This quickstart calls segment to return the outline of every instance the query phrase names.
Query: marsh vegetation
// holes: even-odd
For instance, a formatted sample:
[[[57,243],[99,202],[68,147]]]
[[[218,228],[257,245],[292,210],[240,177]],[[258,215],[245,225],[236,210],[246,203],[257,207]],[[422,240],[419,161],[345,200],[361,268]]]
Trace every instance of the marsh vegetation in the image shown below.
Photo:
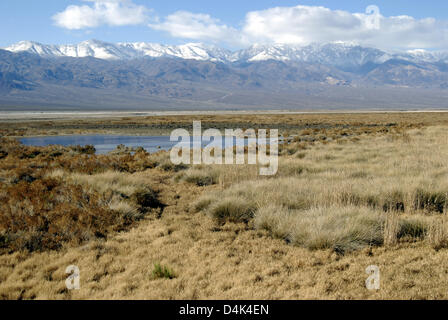
[[[448,252],[448,166],[448,135],[443,117],[435,114],[405,115],[401,119],[392,115],[394,123],[382,115],[368,115],[364,120],[355,115],[322,115],[320,122],[306,124],[284,115],[288,128],[281,131],[287,142],[280,147],[279,173],[272,177],[259,176],[257,165],[172,165],[166,151],[150,154],[142,150],[133,153],[125,149],[106,155],[97,155],[88,147],[25,147],[12,138],[2,138],[0,142],[0,297],[7,299],[28,298],[187,298],[249,299],[330,298],[447,298],[448,284],[445,274]],[[83,289],[77,293],[64,290],[65,266],[77,264],[84,276]],[[380,292],[369,292],[364,288],[365,268],[373,264],[379,265],[383,273],[384,284]],[[228,123],[218,116],[209,123]],[[428,125],[429,117],[434,117],[436,125]],[[249,121],[242,128],[252,127]]]

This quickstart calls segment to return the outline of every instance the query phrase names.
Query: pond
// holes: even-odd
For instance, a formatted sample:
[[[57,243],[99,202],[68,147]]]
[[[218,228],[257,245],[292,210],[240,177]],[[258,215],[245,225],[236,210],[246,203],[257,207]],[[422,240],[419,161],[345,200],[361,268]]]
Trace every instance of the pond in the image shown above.
[[[111,135],[72,135],[70,136],[56,136],[34,137],[20,139],[21,143],[28,146],[39,146],[58,145],[67,146],[82,145],[80,146],[90,145],[94,146],[97,154],[105,154],[116,149],[118,145],[124,145],[130,148],[142,147],[149,152],[156,152],[160,150],[169,150],[179,142],[171,142],[169,136],[133,136]],[[247,145],[247,139],[239,139],[234,139],[234,145]],[[202,145],[204,147],[210,144],[210,142],[203,142]],[[217,143],[211,143],[214,145],[220,145]]]
[[[20,139],[21,143],[28,146],[40,146],[57,145],[68,146],[79,145],[83,146],[88,145],[92,145],[95,147],[97,154],[105,154],[116,149],[118,145],[124,145],[129,148],[142,147],[149,152],[155,152],[161,150],[170,150],[177,142],[171,142],[169,136],[135,136],[101,135],[73,135],[71,136],[54,136],[38,137],[24,138]]]

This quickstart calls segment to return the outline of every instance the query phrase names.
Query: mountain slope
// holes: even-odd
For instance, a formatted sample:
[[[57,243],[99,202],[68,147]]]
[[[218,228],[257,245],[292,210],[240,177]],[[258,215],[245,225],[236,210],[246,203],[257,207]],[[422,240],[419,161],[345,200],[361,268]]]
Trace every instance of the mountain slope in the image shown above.
[[[175,108],[328,108],[448,108],[448,63],[444,54],[416,51],[392,54],[376,49],[347,44],[316,44],[304,47],[280,45],[259,45],[233,53],[227,50],[199,44],[189,44],[181,46],[170,46],[142,43],[112,44],[96,41],[87,41],[75,46],[48,46],[30,42],[23,42],[0,51],[0,106],[26,105],[31,106],[40,105],[62,107],[154,109]]]
[[[18,53],[25,52],[39,55],[46,58],[65,57],[74,57],[78,58],[87,57],[92,57],[107,60],[124,60],[135,59],[145,57],[159,58],[168,57],[186,59],[216,61],[227,61],[227,57],[230,55],[230,51],[211,46],[207,46],[202,44],[194,44],[194,43],[177,46],[173,46],[148,43],[120,43],[116,44],[108,43],[96,40],[88,40],[75,45],[46,45],[35,42],[27,41],[23,41],[3,49],[11,52]]]
[[[252,62],[272,60],[281,61],[292,61],[325,64],[349,70],[369,63],[380,64],[392,59],[397,59],[419,63],[425,63],[448,62],[448,52],[432,52],[424,50],[413,50],[397,53],[388,53],[378,49],[362,47],[356,44],[342,43],[313,44],[305,46],[278,44],[264,45],[254,45],[246,49],[233,52],[226,49],[199,43],[191,43],[183,45],[166,45],[142,42],[134,43],[109,43],[96,40],[91,40],[72,45],[47,45],[30,41],[22,41],[3,49],[14,53],[27,52],[47,58],[64,57],[92,57],[107,60],[130,60],[144,57],[157,58],[176,58],[192,60],[232,63]]]

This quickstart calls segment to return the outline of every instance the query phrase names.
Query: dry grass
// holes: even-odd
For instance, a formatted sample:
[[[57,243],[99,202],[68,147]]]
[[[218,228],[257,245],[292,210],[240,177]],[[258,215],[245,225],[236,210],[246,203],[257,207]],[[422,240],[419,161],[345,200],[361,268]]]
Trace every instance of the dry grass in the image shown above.
[[[448,155],[448,148],[443,146],[448,136],[442,127],[411,131],[405,134],[380,136],[364,138],[362,143],[352,143],[342,146],[338,143],[328,144],[317,144],[303,156],[285,156],[281,158],[279,174],[273,178],[264,178],[258,177],[242,183],[235,182],[229,187],[211,194],[207,194],[196,203],[196,210],[210,213],[221,221],[222,214],[214,214],[214,209],[222,204],[239,204],[234,206],[227,205],[226,216],[239,216],[242,206],[255,207],[255,227],[267,230],[273,235],[292,243],[314,249],[331,248],[340,252],[373,245],[394,244],[401,240],[414,241],[426,238],[440,238],[442,233],[429,226],[442,213],[446,213],[448,194],[448,171],[445,167],[445,160]],[[223,170],[219,179],[223,179],[228,174]],[[440,244],[443,240],[432,240]],[[250,220],[246,214],[244,221]]]
[[[341,207],[315,208],[308,210],[290,210],[283,207],[269,206],[259,209],[255,216],[255,226],[260,229],[265,229],[271,234],[292,244],[302,246],[312,250],[323,249],[331,249],[338,253],[343,253],[360,249],[366,246],[380,245],[383,243],[384,223],[384,214],[362,207]]]
[[[211,205],[208,211],[211,217],[215,219],[220,223],[231,222],[235,223],[246,222],[246,223],[252,219],[256,210],[255,205],[248,202],[243,199],[234,197],[236,198],[226,198]]]
[[[184,181],[195,184],[198,186],[205,186],[214,185],[218,183],[219,174],[217,170],[209,169],[205,170],[203,169],[193,168],[183,173],[179,174],[175,177],[175,181]]]
[[[281,133],[293,137],[297,134],[303,133],[313,137],[322,134],[331,139],[343,135],[348,136],[364,133],[372,134],[377,133],[383,133],[400,128],[418,127],[430,125],[448,125],[448,113],[390,113],[314,114],[258,114],[215,115],[205,115],[199,116],[184,115],[141,117],[132,117],[104,119],[66,119],[50,121],[42,120],[31,121],[26,123],[20,122],[0,121],[0,135],[9,136],[55,135],[66,134],[124,134],[147,135],[169,135],[173,129],[181,128],[192,129],[193,120],[201,121],[204,130],[211,128],[223,129],[228,128],[279,128]]]
[[[400,117],[372,116],[322,116],[315,126],[294,116],[283,116],[283,122],[289,124],[308,123],[310,128],[288,129],[290,136],[307,129],[283,148],[278,176],[259,177],[255,166],[208,166],[175,168],[167,165],[167,152],[149,156],[143,152],[97,156],[66,148],[27,148],[4,140],[0,149],[0,197],[9,197],[9,191],[23,195],[11,202],[29,217],[30,202],[53,203],[41,198],[37,188],[50,181],[58,181],[63,204],[80,202],[71,188],[80,189],[80,198],[90,198],[84,204],[86,211],[95,205],[106,213],[114,212],[117,217],[139,218],[122,230],[114,230],[116,221],[101,223],[112,228],[105,238],[94,236],[80,243],[67,242],[54,250],[20,250],[0,255],[0,298],[7,299],[279,299],[448,299],[448,249],[447,199],[448,189],[446,161],[448,154],[446,126],[422,127],[432,116],[438,124],[445,120],[429,114],[418,116],[404,114]],[[68,291],[65,287],[65,267],[75,264],[81,269],[81,291]],[[365,288],[365,268],[370,265],[379,265],[381,273],[381,290],[372,292]],[[157,214],[142,214],[147,206],[156,208],[149,210]],[[59,217],[84,217],[83,212]],[[83,230],[91,230],[90,225],[76,225]],[[274,117],[272,121],[265,117],[263,121],[274,123],[281,118]],[[317,126],[321,123],[331,123],[332,127]],[[249,119],[239,121],[251,127]],[[66,219],[56,225],[68,226]],[[210,126],[217,119],[210,118]],[[75,201],[67,201],[69,194]],[[169,118],[156,120],[169,122]]]
[[[107,241],[94,241],[83,247],[75,248],[65,248],[59,251],[29,254],[21,253],[0,256],[0,296],[5,299],[213,299],[448,299],[446,272],[448,265],[448,250],[436,251],[424,243],[403,244],[389,248],[376,247],[363,251],[357,251],[340,256],[329,250],[311,251],[307,249],[293,246],[272,238],[262,231],[248,230],[239,224],[227,224],[217,229],[215,225],[201,214],[185,215],[177,214],[186,207],[172,203],[165,211],[162,220],[146,219],[136,228],[128,232],[109,237]],[[365,268],[370,265],[379,265],[381,272],[381,290],[372,292],[365,289]],[[81,291],[67,291],[64,284],[66,277],[65,268],[73,263],[81,269]],[[177,277],[171,280],[163,278],[154,279],[152,272],[156,262],[175,270]],[[193,200],[202,191],[195,189],[184,200]]]

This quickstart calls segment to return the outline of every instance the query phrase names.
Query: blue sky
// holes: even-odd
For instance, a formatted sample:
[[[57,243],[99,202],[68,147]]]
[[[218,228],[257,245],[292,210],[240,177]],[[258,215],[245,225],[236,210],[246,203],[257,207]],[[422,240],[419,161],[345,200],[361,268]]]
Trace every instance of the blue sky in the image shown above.
[[[292,1],[288,0],[272,1],[265,0],[249,1],[233,0],[221,1],[199,0],[194,1],[170,0],[45,0],[38,1],[22,0],[2,0],[0,4],[0,46],[6,46],[22,40],[31,40],[49,44],[77,43],[89,39],[96,39],[112,42],[134,42],[138,41],[177,44],[188,42],[208,42],[232,48],[238,48],[261,42],[279,42],[304,44],[315,38],[322,41],[355,41],[369,44],[379,47],[434,48],[446,48],[448,37],[448,0],[420,1],[391,0],[385,1],[360,0],[330,1]],[[334,10],[342,10],[348,14],[365,13],[366,7],[372,3],[379,7],[381,16],[385,18],[378,33],[363,31],[347,32],[348,28],[361,28],[351,15],[342,16]],[[105,2],[119,5],[111,16],[91,15],[89,22],[78,23],[76,19],[85,19],[84,15],[76,15],[76,10],[68,10],[68,5],[92,7]],[[308,14],[291,10],[298,5],[310,7],[323,6],[331,11],[318,11]],[[400,21],[386,18],[405,15],[412,17],[412,21]],[[247,19],[247,13],[252,13],[252,22]],[[256,19],[262,19],[264,24],[260,27]],[[278,12],[272,9],[276,7],[286,8]],[[119,10],[132,10],[121,14]],[[57,13],[65,13],[55,19]],[[436,20],[421,20],[429,17]]]

